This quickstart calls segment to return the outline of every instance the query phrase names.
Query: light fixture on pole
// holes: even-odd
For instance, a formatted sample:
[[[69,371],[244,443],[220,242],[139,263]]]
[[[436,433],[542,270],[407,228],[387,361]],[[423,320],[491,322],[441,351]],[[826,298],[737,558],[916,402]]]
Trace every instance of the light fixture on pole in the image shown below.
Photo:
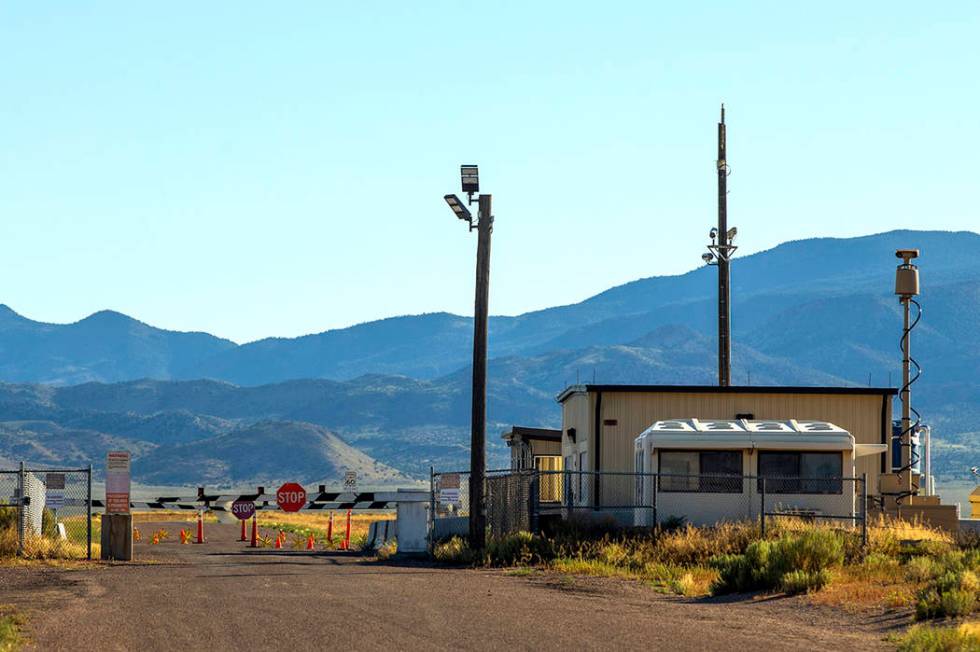
[[[475,293],[471,420],[471,451],[469,489],[469,538],[471,549],[478,550],[485,548],[486,530],[484,483],[486,464],[486,385],[488,310],[491,233],[494,219],[492,213],[492,197],[488,194],[478,195],[479,208],[475,226],[472,214],[457,196],[450,194],[443,197],[458,219],[467,221],[471,232],[475,227],[478,232]],[[468,203],[472,204],[474,194],[479,192],[479,174],[477,165],[461,165],[460,170],[462,191],[468,195]]]

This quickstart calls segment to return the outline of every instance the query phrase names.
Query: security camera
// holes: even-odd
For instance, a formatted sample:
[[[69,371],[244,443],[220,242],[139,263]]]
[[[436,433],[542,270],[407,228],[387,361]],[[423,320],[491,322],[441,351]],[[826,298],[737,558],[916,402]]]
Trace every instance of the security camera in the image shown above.
[[[716,228],[712,228],[709,233],[709,237],[713,240],[717,238],[718,233],[718,229]]]
[[[709,253],[704,253],[701,257],[704,262],[708,264],[710,264],[714,258],[713,254]]]

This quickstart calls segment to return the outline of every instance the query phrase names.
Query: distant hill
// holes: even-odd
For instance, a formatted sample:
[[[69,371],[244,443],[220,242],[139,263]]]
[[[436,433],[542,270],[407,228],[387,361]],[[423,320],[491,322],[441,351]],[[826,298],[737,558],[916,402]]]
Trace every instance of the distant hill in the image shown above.
[[[471,320],[448,314],[403,316],[299,338],[263,340],[240,346],[205,334],[164,332],[115,313],[99,313],[73,325],[50,325],[31,321],[0,309],[0,379],[22,383],[0,386],[0,423],[43,422],[56,425],[81,446],[100,437],[117,437],[160,448],[146,459],[155,460],[180,446],[220,447],[222,437],[266,421],[322,426],[380,462],[414,475],[426,475],[430,464],[441,468],[466,464],[469,425]],[[940,467],[959,473],[980,460],[969,456],[980,416],[980,318],[980,235],[968,232],[898,231],[857,238],[803,240],[737,259],[733,267],[734,380],[735,384],[898,385],[900,366],[901,313],[893,289],[896,247],[921,248],[923,319],[914,336],[913,351],[925,370],[915,389],[915,403],[935,429]],[[491,462],[500,465],[507,456],[497,434],[508,425],[557,426],[561,418],[553,396],[574,382],[714,384],[716,375],[714,268],[700,268],[683,275],[647,278],[616,287],[576,304],[491,320],[488,413]],[[54,449],[55,428],[29,430],[10,424],[8,432],[35,433],[41,458]],[[0,456],[27,449],[0,448]],[[143,467],[148,476],[162,479],[153,468]]]
[[[68,384],[92,381],[112,382],[143,377],[170,378],[191,376],[204,360],[236,346],[233,342],[203,333],[182,333],[158,329],[113,311],[101,311],[72,324],[51,324],[33,321],[21,316],[5,305],[0,305],[0,378],[10,382],[32,382]]]

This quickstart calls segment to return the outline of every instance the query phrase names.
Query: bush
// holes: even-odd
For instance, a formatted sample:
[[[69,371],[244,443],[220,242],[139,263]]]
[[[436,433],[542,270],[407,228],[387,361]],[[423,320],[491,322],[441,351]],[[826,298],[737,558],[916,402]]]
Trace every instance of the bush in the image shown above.
[[[433,557],[438,561],[451,564],[471,564],[475,561],[475,557],[466,540],[458,536],[454,536],[447,541],[436,544],[433,549]]]
[[[488,563],[495,566],[502,566],[527,565],[549,561],[555,557],[554,546],[552,541],[525,531],[521,531],[492,540],[488,543],[486,554]]]
[[[980,652],[980,626],[973,624],[965,624],[958,627],[932,627],[921,625],[914,626],[903,636],[898,641],[898,652]]]
[[[830,573],[825,569],[818,571],[806,571],[798,570],[787,573],[781,578],[780,585],[780,589],[787,594],[807,593],[813,591],[817,591],[830,583]]]
[[[844,559],[844,549],[842,540],[832,532],[825,530],[810,530],[797,535],[784,535],[776,541],[757,541],[750,544],[742,555],[723,555],[714,559],[713,566],[719,570],[719,579],[710,587],[714,595],[781,588],[785,584],[795,591],[802,585],[804,590],[817,590],[829,582],[828,568],[842,564]]]
[[[920,620],[931,618],[968,616],[980,607],[980,555],[974,550],[947,553],[928,562],[912,560],[909,564],[910,577],[916,575],[929,583],[917,593],[916,618]]]

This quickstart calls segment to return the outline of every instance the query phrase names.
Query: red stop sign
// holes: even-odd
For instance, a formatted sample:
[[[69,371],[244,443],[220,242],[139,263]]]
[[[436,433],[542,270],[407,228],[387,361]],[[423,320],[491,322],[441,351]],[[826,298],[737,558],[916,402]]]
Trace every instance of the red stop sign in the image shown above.
[[[254,502],[247,500],[237,500],[232,504],[231,511],[239,520],[246,520],[252,517],[255,513],[255,506]]]
[[[276,496],[278,505],[283,511],[290,512],[295,512],[300,510],[306,503],[306,491],[302,486],[296,483],[289,482],[282,485],[278,490]]]

